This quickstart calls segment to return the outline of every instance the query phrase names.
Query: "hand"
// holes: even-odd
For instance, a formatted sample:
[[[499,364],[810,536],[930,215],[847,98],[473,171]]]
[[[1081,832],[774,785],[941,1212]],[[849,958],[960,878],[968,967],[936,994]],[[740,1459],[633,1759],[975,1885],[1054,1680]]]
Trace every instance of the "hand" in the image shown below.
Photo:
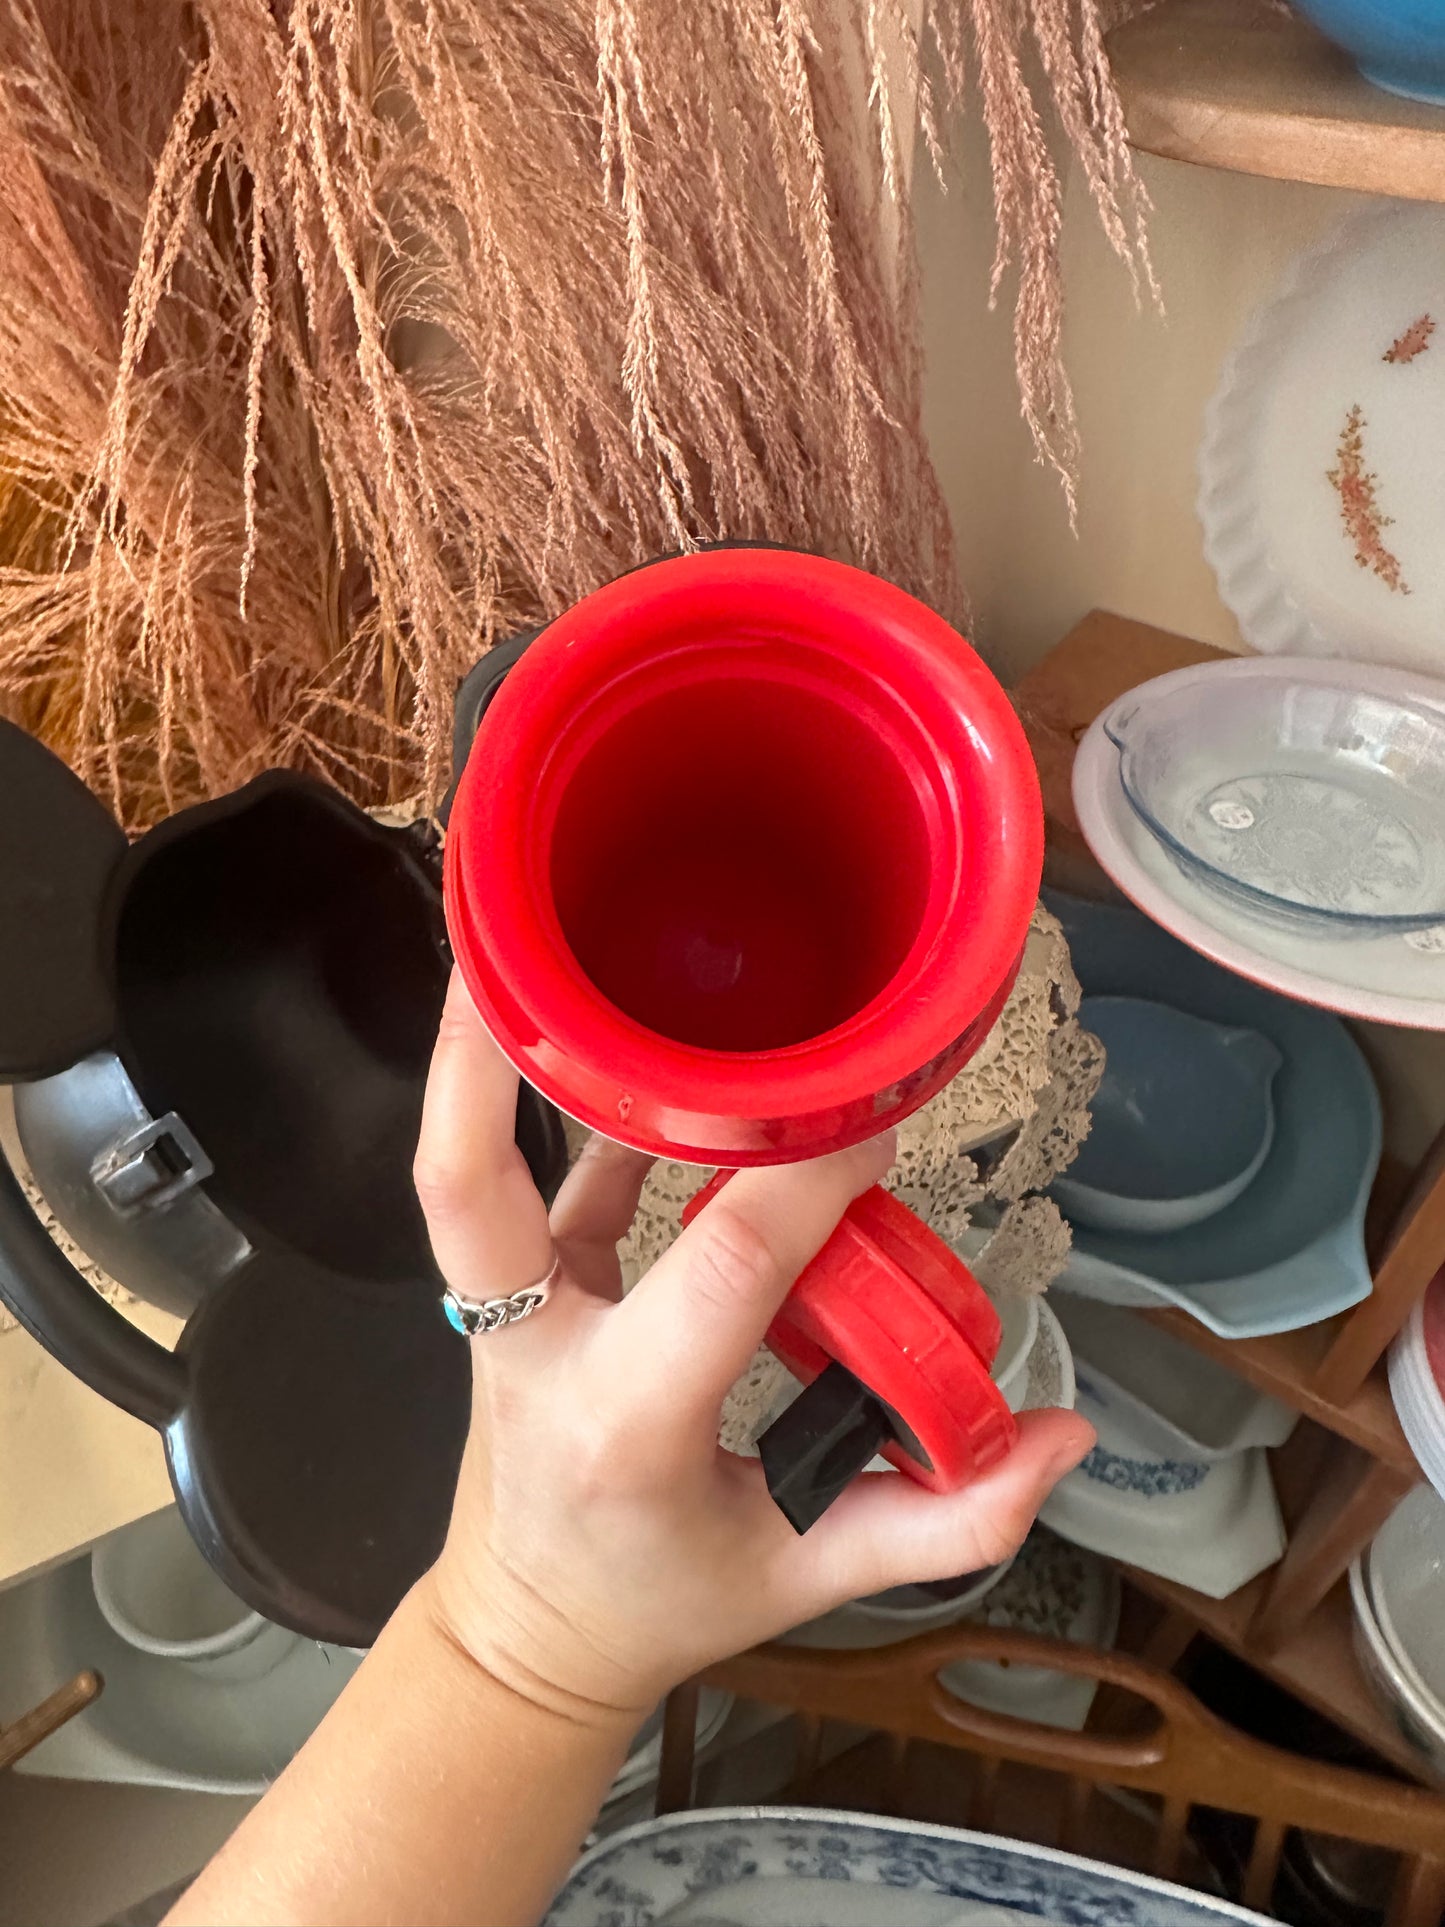
[[[672,1685],[708,1664],[868,1592],[986,1567],[1016,1550],[1048,1490],[1091,1446],[1093,1430],[1071,1412],[1026,1414],[1011,1455],[963,1491],[939,1497],[894,1473],[863,1476],[800,1538],[770,1500],[759,1462],[724,1453],[717,1444],[720,1408],[798,1273],[825,1243],[850,1201],[886,1173],[894,1155],[891,1137],[805,1164],[740,1172],[623,1301],[615,1247],[631,1223],[649,1159],[596,1137],[565,1182],[550,1218],[512,1139],[518,1080],[486,1033],[458,976],[453,976],[430,1078],[415,1174],[436,1257],[447,1282],[466,1297],[506,1296],[560,1267],[549,1301],[530,1319],[473,1341],[474,1410],[447,1545],[426,1584],[447,1631],[495,1678],[537,1702],[584,1717],[641,1717]]]

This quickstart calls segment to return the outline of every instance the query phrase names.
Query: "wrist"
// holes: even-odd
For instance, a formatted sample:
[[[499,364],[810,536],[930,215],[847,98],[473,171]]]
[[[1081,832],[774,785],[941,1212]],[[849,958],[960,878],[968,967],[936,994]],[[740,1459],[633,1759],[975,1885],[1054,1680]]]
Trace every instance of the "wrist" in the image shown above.
[[[583,1693],[561,1679],[559,1669],[548,1664],[535,1635],[518,1627],[516,1610],[469,1599],[466,1613],[458,1612],[445,1577],[434,1567],[414,1586],[397,1615],[398,1622],[405,1615],[428,1654],[427,1666],[444,1690],[491,1708],[503,1699],[552,1723],[595,1734],[600,1741],[616,1741],[624,1750],[652,1709],[652,1702],[636,1703],[630,1693],[614,1699]],[[538,1603],[536,1612],[545,1619],[548,1610]]]

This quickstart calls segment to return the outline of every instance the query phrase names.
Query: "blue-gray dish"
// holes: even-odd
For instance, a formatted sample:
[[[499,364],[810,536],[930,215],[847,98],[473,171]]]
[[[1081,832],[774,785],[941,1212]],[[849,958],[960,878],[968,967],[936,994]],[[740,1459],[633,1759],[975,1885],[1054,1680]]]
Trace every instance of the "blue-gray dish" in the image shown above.
[[[1154,999],[1093,995],[1083,1000],[1078,1020],[1105,1045],[1105,1073],[1093,1101],[1090,1131],[1053,1193],[1074,1221],[1105,1232],[1154,1235],[1180,1229],[1222,1211],[1244,1191],[1265,1162],[1275,1129],[1271,1088],[1282,1058],[1276,1046],[1253,1028],[1209,1022]]]
[[[1229,1903],[1147,1876],[1032,1844],[947,1827],[816,1809],[749,1807],[691,1812],[646,1822],[604,1840],[585,1855],[554,1902],[543,1927],[660,1927],[673,1922],[710,1927],[758,1927],[783,1920],[795,1927],[996,1927],[1001,1915],[1063,1927],[1259,1927],[1263,1917]]]
[[[1181,1306],[1223,1337],[1242,1337],[1294,1329],[1358,1304],[1372,1288],[1363,1239],[1364,1210],[1381,1152],[1379,1095],[1360,1051],[1339,1019],[1260,988],[1201,957],[1131,908],[1090,902],[1046,890],[1043,900],[1061,921],[1085,995],[1147,998],[1216,1023],[1247,1027],[1270,1039],[1283,1059],[1272,1085],[1276,1127],[1268,1155],[1247,1189],[1223,1210],[1193,1226],[1160,1235],[1105,1233],[1074,1225],[1074,1252],[1061,1286],[1117,1304]]]

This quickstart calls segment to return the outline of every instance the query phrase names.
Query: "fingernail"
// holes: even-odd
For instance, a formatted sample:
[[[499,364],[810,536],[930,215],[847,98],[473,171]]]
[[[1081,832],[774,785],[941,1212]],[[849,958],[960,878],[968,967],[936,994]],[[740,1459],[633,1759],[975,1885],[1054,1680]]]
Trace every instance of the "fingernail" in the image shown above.
[[[896,1162],[898,1149],[897,1130],[890,1128],[872,1141],[874,1146],[890,1168]]]

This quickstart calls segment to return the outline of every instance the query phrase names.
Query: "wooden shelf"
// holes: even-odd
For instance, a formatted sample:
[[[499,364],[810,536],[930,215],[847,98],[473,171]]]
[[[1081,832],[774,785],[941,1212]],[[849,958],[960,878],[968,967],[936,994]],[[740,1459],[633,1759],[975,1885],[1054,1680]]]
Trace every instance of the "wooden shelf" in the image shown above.
[[[1342,1323],[1339,1317],[1294,1331],[1240,1340],[1223,1339],[1184,1311],[1167,1309],[1143,1314],[1191,1346],[1230,1367],[1258,1389],[1276,1397],[1329,1430],[1343,1436],[1375,1458],[1416,1479],[1420,1470],[1396,1415],[1383,1361],[1375,1367],[1357,1394],[1336,1404],[1315,1393],[1311,1381]]]
[[[1109,48],[1133,146],[1171,159],[1249,174],[1426,201],[1445,201],[1445,110],[1395,97],[1363,81],[1348,57],[1301,20],[1247,0],[1167,0],[1110,35]]]
[[[1211,1638],[1410,1775],[1429,1784],[1430,1772],[1421,1755],[1407,1743],[1372,1695],[1356,1661],[1352,1640],[1352,1615],[1346,1583],[1337,1584],[1288,1642],[1274,1652],[1261,1654],[1248,1643],[1248,1627],[1270,1578],[1267,1573],[1222,1601],[1124,1564],[1120,1569],[1132,1585],[1189,1619]]]

